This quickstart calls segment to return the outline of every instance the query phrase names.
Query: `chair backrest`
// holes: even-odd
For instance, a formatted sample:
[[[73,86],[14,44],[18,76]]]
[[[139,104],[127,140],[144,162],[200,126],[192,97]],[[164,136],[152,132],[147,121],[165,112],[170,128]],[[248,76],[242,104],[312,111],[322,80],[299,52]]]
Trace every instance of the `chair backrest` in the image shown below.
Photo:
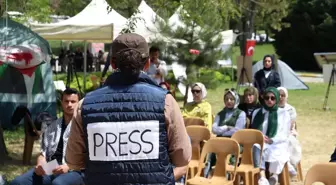
[[[313,183],[317,182],[321,182],[325,184],[326,185],[334,185],[336,182],[336,177],[335,173],[336,169],[336,163],[330,162],[332,163],[326,163],[316,164],[309,169],[306,176],[305,180],[304,185],[313,185]]]
[[[212,138],[205,143],[202,150],[201,157],[199,161],[199,166],[201,166],[204,161],[206,156],[210,153],[215,153],[217,157],[215,170],[212,178],[226,178],[227,170],[228,160],[231,155],[234,155],[237,159],[239,156],[240,150],[238,142],[233,139],[229,138],[221,137],[215,137],[217,138]],[[239,160],[235,160],[234,170],[233,175],[233,179],[230,180],[233,182],[236,175],[236,170],[238,163]],[[200,176],[203,168],[199,168],[196,176]]]
[[[250,124],[251,122],[249,118],[246,118],[246,123],[245,128],[248,129],[250,128]]]
[[[202,119],[198,118],[184,118],[185,127],[187,127],[193,125],[205,126],[205,123]]]
[[[241,164],[244,164],[253,165],[253,158],[252,153],[253,145],[255,144],[259,144],[261,148],[261,151],[263,150],[264,141],[264,137],[262,133],[258,130],[252,129],[241,129],[243,130],[239,130],[233,134],[231,138],[236,140],[239,144],[243,146],[243,152],[242,157]],[[261,162],[262,152],[260,152],[260,160]]]
[[[191,125],[191,126],[186,127],[187,132],[191,140],[192,150],[192,160],[198,160],[200,159],[201,151],[201,142],[205,140],[209,140],[211,135],[209,130],[204,126]]]

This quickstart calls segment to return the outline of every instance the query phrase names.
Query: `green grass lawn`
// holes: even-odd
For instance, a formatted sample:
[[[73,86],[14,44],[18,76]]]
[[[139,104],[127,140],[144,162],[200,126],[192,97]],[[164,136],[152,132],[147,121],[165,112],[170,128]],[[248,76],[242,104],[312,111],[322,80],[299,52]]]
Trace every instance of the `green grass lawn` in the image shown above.
[[[293,90],[289,91],[289,102],[297,109],[298,119],[298,129],[300,134],[299,138],[303,148],[303,160],[302,158],[303,171],[306,172],[309,167],[319,162],[327,162],[334,148],[335,143],[334,139],[336,136],[336,127],[334,126],[336,118],[336,94],[335,96],[336,87],[332,87],[329,99],[329,105],[332,111],[323,111],[322,106],[327,85],[322,83],[321,84],[313,83],[307,83],[311,90]],[[19,129],[15,131],[5,131],[5,141],[11,156],[15,160],[7,162],[5,166],[0,166],[0,174],[5,174],[10,180],[27,170],[33,166],[25,166],[21,165],[24,139],[23,130]],[[207,99],[212,106],[214,115],[223,108],[223,92],[225,88],[235,87],[237,83],[227,83],[222,85],[216,89],[209,90]],[[178,96],[179,104],[182,105],[181,96],[179,93]],[[35,155],[38,151],[38,142],[35,145]],[[35,164],[35,159],[32,159],[32,164]],[[243,88],[239,91],[242,92]]]

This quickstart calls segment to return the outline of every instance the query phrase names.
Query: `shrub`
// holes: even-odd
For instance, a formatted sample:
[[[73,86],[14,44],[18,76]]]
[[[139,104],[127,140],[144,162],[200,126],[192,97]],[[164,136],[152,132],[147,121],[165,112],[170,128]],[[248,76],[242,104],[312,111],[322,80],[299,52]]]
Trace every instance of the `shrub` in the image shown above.
[[[217,70],[224,75],[225,75],[225,82],[232,81],[236,81],[237,79],[237,70],[236,68],[226,67],[220,67],[222,68],[218,68]],[[232,78],[233,75],[233,80]]]

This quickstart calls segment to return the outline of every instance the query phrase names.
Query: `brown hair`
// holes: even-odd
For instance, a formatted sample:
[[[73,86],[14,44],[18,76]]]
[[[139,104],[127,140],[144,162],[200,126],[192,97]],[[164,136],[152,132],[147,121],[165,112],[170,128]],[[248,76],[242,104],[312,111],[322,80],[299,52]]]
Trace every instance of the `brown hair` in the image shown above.
[[[247,87],[244,91],[244,97],[245,99],[245,94],[248,93],[255,95],[254,96],[254,103],[257,103],[258,102],[258,98],[259,94],[257,89],[255,87],[251,86],[249,87]]]
[[[138,76],[143,69],[148,59],[148,57],[144,58],[142,57],[141,53],[135,50],[126,50],[128,51],[119,52],[118,57],[114,57],[116,66],[121,72],[130,76],[134,76],[134,77]]]

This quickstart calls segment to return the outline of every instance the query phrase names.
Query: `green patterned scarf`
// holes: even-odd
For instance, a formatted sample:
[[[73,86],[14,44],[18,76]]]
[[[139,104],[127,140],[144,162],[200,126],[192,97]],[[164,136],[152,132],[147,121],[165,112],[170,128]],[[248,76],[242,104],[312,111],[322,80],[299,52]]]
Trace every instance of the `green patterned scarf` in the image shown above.
[[[264,94],[271,93],[273,93],[276,99],[276,102],[274,106],[272,107],[266,107],[268,106],[264,103],[262,104],[264,109],[265,109],[269,112],[268,119],[268,126],[266,134],[267,137],[272,138],[276,135],[278,126],[278,117],[277,113],[279,100],[279,92],[276,88],[270,87],[265,90]],[[257,129],[261,131],[262,131],[262,128],[264,120],[264,115],[262,109],[260,109],[257,113],[254,119],[253,118],[252,127],[253,129]]]

